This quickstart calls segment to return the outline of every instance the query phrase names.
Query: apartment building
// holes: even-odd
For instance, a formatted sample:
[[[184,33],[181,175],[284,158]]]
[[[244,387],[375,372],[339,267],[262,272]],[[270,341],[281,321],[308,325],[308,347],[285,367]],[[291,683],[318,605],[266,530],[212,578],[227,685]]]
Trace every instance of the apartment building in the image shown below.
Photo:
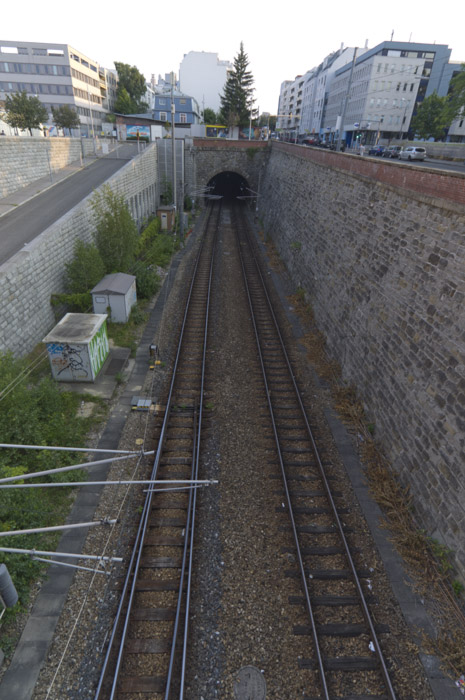
[[[380,140],[387,142],[394,138],[401,139],[408,137],[411,120],[423,100],[435,91],[440,96],[446,96],[451,73],[447,69],[451,52],[447,45],[428,44],[405,42],[384,42],[358,56],[355,60],[337,70],[327,95],[327,102],[323,122],[324,130],[329,140],[334,141],[342,136],[348,145],[362,141],[370,145]]]
[[[327,94],[336,71],[341,67],[351,62],[355,48],[345,48],[342,44],[340,49],[327,56],[322,63],[306,72],[303,76],[298,76],[292,81],[282,82],[279,103],[279,115],[276,127],[287,140],[298,141],[308,136],[320,139],[324,135],[323,122]]]
[[[307,134],[322,136],[324,133],[323,120],[325,113],[327,96],[331,88],[332,82],[338,69],[351,63],[353,59],[355,48],[345,48],[342,44],[340,49],[327,56],[324,60],[317,68],[313,69],[312,75],[304,92],[303,112],[299,131],[300,135]],[[357,50],[360,54],[366,51],[367,48]]]
[[[220,60],[217,53],[191,51],[185,54],[181,62],[179,72],[179,88],[182,92],[195,98],[201,109],[209,108],[218,113],[221,105],[220,95],[223,91],[229,72],[234,68],[229,61]]]
[[[153,111],[153,119],[158,122],[159,121],[171,123],[171,101],[173,101],[175,112],[175,125],[179,127],[190,129],[191,125],[200,123],[199,106],[194,98],[178,91],[174,90],[171,98],[171,92],[167,92],[156,94]]]
[[[297,135],[296,131],[300,118],[300,110],[303,86],[305,81],[303,76],[299,75],[292,81],[288,80],[284,81],[281,85],[276,126],[277,132],[284,138],[291,140],[295,140]]]
[[[116,95],[116,72],[99,67],[98,63],[81,52],[66,44],[12,41],[0,40],[0,101],[5,100],[6,96],[13,93],[25,91],[29,95],[36,95],[49,112],[49,121],[46,127],[53,128],[52,107],[68,105],[78,112],[81,123],[81,133],[85,135],[100,134],[106,113],[112,109]]]

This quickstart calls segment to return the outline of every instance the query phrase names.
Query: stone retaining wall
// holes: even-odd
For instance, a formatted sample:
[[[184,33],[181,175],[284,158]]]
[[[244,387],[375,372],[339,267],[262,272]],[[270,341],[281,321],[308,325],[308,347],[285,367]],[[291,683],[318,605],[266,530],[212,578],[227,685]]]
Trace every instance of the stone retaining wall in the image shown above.
[[[0,137],[0,198],[6,197],[13,192],[42,177],[50,175],[50,171],[55,172],[81,158],[81,140],[70,138],[31,138]]]
[[[90,195],[36,238],[0,268],[0,306],[2,310],[0,325],[0,353],[10,351],[16,355],[24,355],[35,347],[56,323],[50,300],[51,294],[64,292],[63,277],[66,263],[72,259],[75,242],[80,239],[86,242],[91,241],[94,228],[94,219],[90,204]],[[140,155],[132,160],[106,182],[115,192],[123,194],[135,219],[140,223],[156,210],[159,194],[157,176],[157,151],[154,143]]]
[[[464,473],[465,397],[465,176],[452,174],[447,175],[413,166],[274,143],[259,200],[259,214],[266,234],[271,236],[297,287],[303,287],[312,306],[318,326],[324,332],[331,356],[341,365],[344,381],[355,384],[366,408],[368,419],[375,424],[375,433],[404,486],[410,483],[421,525],[455,552],[457,566],[465,578],[465,496]]]
[[[216,175],[223,172],[233,172],[243,177],[249,184],[251,189],[255,191],[259,190],[261,180],[270,150],[270,142],[266,142],[242,140],[233,141],[226,139],[208,139],[194,138],[192,147],[186,149],[186,163],[191,162],[190,168],[195,172],[195,189],[202,192],[210,180]]]

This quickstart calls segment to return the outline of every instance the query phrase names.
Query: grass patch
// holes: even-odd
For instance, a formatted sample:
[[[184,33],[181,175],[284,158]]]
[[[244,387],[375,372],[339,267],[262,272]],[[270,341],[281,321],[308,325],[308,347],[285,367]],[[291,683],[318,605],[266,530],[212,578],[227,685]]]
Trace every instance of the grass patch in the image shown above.
[[[128,323],[122,323],[107,322],[108,335],[117,347],[126,347],[130,349],[132,358],[136,352],[139,340],[143,331],[144,326],[148,319],[147,301],[138,301],[133,308]]]
[[[0,429],[3,443],[84,447],[88,433],[106,416],[106,407],[102,399],[66,391],[63,386],[52,379],[47,354],[38,346],[27,358],[16,359],[9,355],[0,357]],[[0,529],[4,532],[60,525],[65,521],[74,497],[74,487],[52,488],[2,490],[0,494]],[[19,604],[5,612],[0,631],[0,647],[7,653],[14,647],[10,623],[26,607],[32,585],[41,577],[46,565],[32,560],[30,556],[10,553],[0,553],[0,562],[6,564],[19,596]],[[82,453],[37,451],[12,448],[0,450],[0,477],[4,478],[77,464],[83,461]],[[60,536],[60,532],[4,537],[1,545],[8,547],[54,551]],[[29,480],[39,482],[78,482],[85,474],[84,470],[74,470],[69,472],[52,474]],[[80,411],[83,401],[87,406],[86,412]]]

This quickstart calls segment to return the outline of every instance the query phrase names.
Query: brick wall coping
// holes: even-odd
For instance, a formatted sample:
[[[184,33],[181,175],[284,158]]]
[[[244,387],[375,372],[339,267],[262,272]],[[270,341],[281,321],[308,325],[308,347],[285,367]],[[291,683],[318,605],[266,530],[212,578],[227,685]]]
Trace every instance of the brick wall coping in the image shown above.
[[[195,137],[193,140],[194,147],[205,149],[222,150],[239,149],[241,150],[250,148],[259,149],[267,149],[270,142],[266,141],[247,140],[243,139],[238,140],[228,139],[219,139]]]
[[[453,202],[460,205],[465,206],[465,174],[453,172],[439,171],[430,168],[397,162],[377,160],[347,153],[340,153],[324,149],[308,147],[284,143],[273,142],[273,148],[316,163],[323,166],[336,168],[392,186],[410,190],[422,195]]]

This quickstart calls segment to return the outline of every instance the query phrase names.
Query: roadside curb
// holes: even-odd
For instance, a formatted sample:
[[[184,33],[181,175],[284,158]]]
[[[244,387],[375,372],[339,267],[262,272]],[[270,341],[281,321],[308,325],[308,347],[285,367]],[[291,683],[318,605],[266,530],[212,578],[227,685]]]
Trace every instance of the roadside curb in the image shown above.
[[[0,218],[14,211],[19,207],[54,187],[61,182],[62,182],[88,167],[99,158],[93,158],[90,162],[84,163],[71,171],[57,178],[54,182],[50,183],[50,178],[47,176],[39,179],[14,192],[10,196],[0,199],[0,210],[2,206],[9,207],[8,211],[0,212]],[[20,193],[29,188],[40,186],[40,182],[44,182],[44,186],[25,198],[21,198]],[[5,202],[6,199],[12,200],[16,197],[22,201],[16,202]],[[71,164],[60,170],[63,170],[72,166]],[[58,171],[54,174],[60,173],[62,171]]]

